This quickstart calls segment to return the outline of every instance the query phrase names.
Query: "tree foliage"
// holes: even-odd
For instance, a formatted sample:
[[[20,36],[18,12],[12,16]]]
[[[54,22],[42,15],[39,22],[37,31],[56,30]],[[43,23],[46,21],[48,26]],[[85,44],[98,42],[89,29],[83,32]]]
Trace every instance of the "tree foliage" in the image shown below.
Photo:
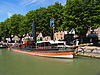
[[[75,28],[77,33],[77,34],[81,35],[85,35],[90,27],[95,28],[97,28],[100,24],[99,22],[100,18],[100,5],[98,5],[96,1],[92,0],[68,0],[67,4],[65,5],[64,14],[63,12],[64,17],[63,26],[62,27],[66,29],[71,30],[73,28]]]

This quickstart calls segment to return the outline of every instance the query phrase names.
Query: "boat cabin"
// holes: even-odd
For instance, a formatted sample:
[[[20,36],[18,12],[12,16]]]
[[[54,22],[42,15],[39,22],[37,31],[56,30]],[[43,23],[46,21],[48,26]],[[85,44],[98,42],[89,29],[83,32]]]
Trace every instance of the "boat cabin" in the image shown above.
[[[54,46],[59,47],[57,48],[65,47],[65,42],[63,41],[50,41],[51,45]]]
[[[37,48],[43,49],[54,48],[58,48],[65,47],[65,42],[57,41],[39,41],[41,42],[37,42]]]
[[[51,48],[51,43],[47,41],[41,41],[36,43],[38,44],[36,45],[38,49],[47,49]]]

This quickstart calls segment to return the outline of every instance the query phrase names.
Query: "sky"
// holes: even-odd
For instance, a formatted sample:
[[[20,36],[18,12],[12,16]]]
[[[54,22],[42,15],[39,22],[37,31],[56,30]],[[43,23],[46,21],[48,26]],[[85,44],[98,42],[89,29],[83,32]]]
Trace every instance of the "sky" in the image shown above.
[[[47,6],[52,5],[56,2],[58,2],[62,4],[63,5],[67,4],[66,3],[66,0],[0,0],[0,22],[2,22],[14,14],[19,14],[24,15],[31,10],[33,10],[37,9],[41,7],[49,7]]]

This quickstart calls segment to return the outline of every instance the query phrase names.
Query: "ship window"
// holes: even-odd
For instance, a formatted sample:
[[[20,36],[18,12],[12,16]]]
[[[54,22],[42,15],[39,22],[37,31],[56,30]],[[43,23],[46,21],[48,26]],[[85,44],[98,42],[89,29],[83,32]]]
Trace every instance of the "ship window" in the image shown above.
[[[58,43],[58,45],[64,45],[64,43]]]
[[[48,42],[41,42],[43,43],[38,43],[37,46],[42,47],[46,46],[50,46],[51,44]]]

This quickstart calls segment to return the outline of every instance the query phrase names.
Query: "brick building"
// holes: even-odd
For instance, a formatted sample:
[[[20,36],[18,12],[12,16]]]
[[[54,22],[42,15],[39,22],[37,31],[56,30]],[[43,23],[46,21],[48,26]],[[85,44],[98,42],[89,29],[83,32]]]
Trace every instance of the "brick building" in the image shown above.
[[[54,35],[53,39],[54,37],[54,40],[64,40],[64,38],[65,32],[63,31],[58,31],[60,32],[55,32]]]

